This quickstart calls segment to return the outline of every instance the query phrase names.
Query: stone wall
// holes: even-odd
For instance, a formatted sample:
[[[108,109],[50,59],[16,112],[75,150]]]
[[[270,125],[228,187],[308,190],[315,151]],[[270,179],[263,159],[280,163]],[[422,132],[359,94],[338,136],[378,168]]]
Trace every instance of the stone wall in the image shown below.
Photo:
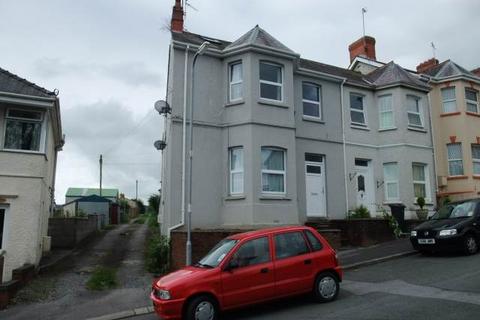
[[[49,218],[49,228],[48,233],[52,240],[52,248],[73,248],[92,234],[97,230],[97,221],[98,217],[94,215],[90,215],[85,218]]]
[[[389,225],[387,220],[383,219],[350,219],[348,220],[330,220],[330,225],[337,229],[340,229],[342,233],[342,246],[368,246],[388,241],[394,240],[395,238],[393,231]]]

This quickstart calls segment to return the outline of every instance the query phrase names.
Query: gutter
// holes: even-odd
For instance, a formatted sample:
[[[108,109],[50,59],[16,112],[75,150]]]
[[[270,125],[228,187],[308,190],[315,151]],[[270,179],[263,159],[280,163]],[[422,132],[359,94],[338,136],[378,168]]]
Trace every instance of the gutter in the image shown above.
[[[432,144],[432,149],[434,172],[434,183],[435,193],[437,194],[439,193],[437,177],[437,162],[435,148],[435,139],[433,123],[431,102],[430,95],[430,91],[427,95],[427,98],[429,110],[429,118],[430,132]]]
[[[348,216],[349,204],[348,184],[347,175],[347,170],[346,149],[346,141],[345,128],[345,124],[344,117],[345,119],[344,108],[344,86],[347,80],[345,77],[340,85],[340,90],[341,98],[340,96],[341,110],[342,132],[343,155],[344,177],[345,197],[346,211]]]

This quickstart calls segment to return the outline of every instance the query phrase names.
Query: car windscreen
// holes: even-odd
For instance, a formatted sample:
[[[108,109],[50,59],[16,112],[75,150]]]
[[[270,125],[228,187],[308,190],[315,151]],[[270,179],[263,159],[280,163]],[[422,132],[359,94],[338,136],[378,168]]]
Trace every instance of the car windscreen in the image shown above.
[[[450,204],[446,205],[438,210],[432,217],[431,219],[447,219],[460,218],[473,217],[476,205],[476,202],[470,201],[465,202]]]
[[[212,268],[218,266],[225,257],[235,245],[239,240],[228,239],[224,239],[218,243],[215,247],[211,249],[209,253],[200,260],[197,264],[197,266],[202,267]]]

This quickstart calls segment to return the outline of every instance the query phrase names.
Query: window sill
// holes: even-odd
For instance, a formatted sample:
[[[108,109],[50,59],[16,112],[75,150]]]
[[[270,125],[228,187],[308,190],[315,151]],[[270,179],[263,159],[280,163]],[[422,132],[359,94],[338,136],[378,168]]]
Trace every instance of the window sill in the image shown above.
[[[440,117],[444,117],[453,116],[459,115],[462,113],[459,111],[457,111],[455,112],[442,113],[441,112]]]
[[[17,153],[26,154],[44,156],[46,160],[47,158],[47,157],[46,153],[37,151],[22,150],[8,149],[0,149],[0,152],[13,153]]]
[[[473,175],[472,178],[475,179],[479,179],[480,181],[480,175]]]
[[[425,129],[420,127],[416,127],[408,126],[407,129],[411,131],[419,132],[423,133],[427,133],[427,129],[426,131]]]
[[[242,200],[246,199],[246,196],[244,195],[229,195],[224,198],[225,201],[229,201]]]
[[[386,128],[378,129],[379,132],[391,131],[399,129],[396,127],[392,127],[390,128]]]
[[[367,126],[352,124],[351,123],[350,128],[355,129],[367,131],[370,131],[370,127],[369,129]]]
[[[245,102],[242,98],[242,100],[234,101],[229,102],[225,104],[225,107],[229,107],[245,104]]]
[[[325,121],[320,118],[310,116],[302,115],[302,119],[305,121],[313,122],[318,123],[325,124]]]
[[[400,200],[385,200],[384,202],[383,200],[383,205],[398,204],[402,204],[404,203]]]
[[[287,109],[290,107],[284,103],[284,102],[272,100],[269,100],[261,98],[258,101],[259,104],[272,106],[281,108],[285,108]]]
[[[273,195],[266,194],[259,196],[259,200],[276,200],[291,201],[291,198],[289,198],[283,195],[277,195],[271,194]]]
[[[466,114],[467,115],[476,117],[480,117],[480,114],[478,113],[471,112],[467,111]]]
[[[464,175],[459,175],[461,176],[449,176],[448,175],[447,180],[457,180],[468,179],[468,176]]]

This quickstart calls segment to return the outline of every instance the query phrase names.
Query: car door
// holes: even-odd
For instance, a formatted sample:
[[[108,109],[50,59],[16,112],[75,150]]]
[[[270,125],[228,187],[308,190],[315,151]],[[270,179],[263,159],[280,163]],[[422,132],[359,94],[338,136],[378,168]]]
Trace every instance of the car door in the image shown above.
[[[277,296],[285,296],[297,293],[312,291],[313,285],[314,269],[313,256],[306,242],[306,239],[301,231],[294,231],[275,234],[273,238],[275,257],[274,263],[275,271],[275,287]]]
[[[231,260],[227,261],[221,276],[222,284],[222,299],[224,308],[229,308],[267,300],[274,297],[274,287],[275,289],[272,257],[271,242],[268,236],[264,236],[243,242],[239,247],[231,256]]]

